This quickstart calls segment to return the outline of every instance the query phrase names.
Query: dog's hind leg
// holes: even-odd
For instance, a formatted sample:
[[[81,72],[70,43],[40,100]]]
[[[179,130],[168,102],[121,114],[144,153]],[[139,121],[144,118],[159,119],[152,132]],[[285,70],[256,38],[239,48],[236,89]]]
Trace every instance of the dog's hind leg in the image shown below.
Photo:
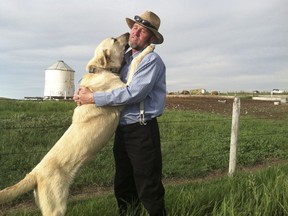
[[[37,189],[35,191],[35,196],[36,202],[38,202],[39,207],[41,210],[43,216],[64,216],[66,211],[68,194],[69,188],[69,183],[65,182],[60,182],[54,181],[54,180],[53,176],[52,178],[39,182]]]

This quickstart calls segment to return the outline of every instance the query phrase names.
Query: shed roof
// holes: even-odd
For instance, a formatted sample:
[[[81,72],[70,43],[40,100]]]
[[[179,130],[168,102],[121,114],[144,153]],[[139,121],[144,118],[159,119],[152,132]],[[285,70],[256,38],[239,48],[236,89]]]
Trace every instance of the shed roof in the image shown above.
[[[62,60],[60,60],[58,61],[46,69],[47,70],[58,70],[69,71],[76,72]]]

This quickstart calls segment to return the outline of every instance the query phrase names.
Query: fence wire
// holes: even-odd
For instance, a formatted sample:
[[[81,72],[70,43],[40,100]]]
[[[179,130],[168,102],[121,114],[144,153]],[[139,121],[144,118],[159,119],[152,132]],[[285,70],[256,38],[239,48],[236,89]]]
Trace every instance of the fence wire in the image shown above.
[[[280,131],[274,131],[273,128],[268,132],[263,133],[258,131],[253,130],[249,133],[241,134],[241,124],[246,124],[253,121],[261,119],[262,120],[271,119],[269,118],[256,118],[253,117],[249,118],[240,118],[240,131],[238,140],[249,139],[251,140],[256,139],[261,139],[277,137],[281,136],[283,137],[287,137],[288,131],[287,126]],[[177,159],[178,162],[189,160],[191,161],[204,160],[202,159],[209,160],[212,158],[224,156],[228,158],[229,156],[229,144],[231,135],[229,130],[229,132],[220,138],[218,138],[218,142],[226,143],[227,148],[212,152],[207,152],[199,154],[189,154]],[[183,120],[159,121],[159,125],[160,129],[166,125],[175,124],[180,124],[189,127],[195,127],[199,124],[204,125],[219,123],[220,125],[224,123],[230,125],[231,121],[231,117],[222,117],[224,118],[212,119],[204,119]],[[30,131],[42,129],[48,130],[59,129],[64,129],[69,127],[69,124],[59,124],[43,126],[21,126],[20,124],[16,127],[1,127],[0,130],[1,134],[6,131],[14,131],[25,130]],[[162,138],[161,142],[163,146],[171,144],[176,143],[176,144],[183,143],[190,145],[193,143],[202,143],[213,142],[213,140],[209,140],[209,137],[191,138],[185,138],[185,136],[181,136],[181,139],[169,138]],[[45,155],[50,149],[49,147],[45,150],[33,150],[22,152],[0,152],[0,159],[5,160],[9,160],[9,157],[17,157],[20,155],[28,158],[37,155]],[[29,167],[27,170],[22,170],[22,167],[15,166],[10,169],[11,172],[16,172],[20,170],[25,172],[29,171]],[[163,155],[164,160],[165,158],[165,162],[177,162],[174,158],[166,158],[164,153]],[[1,172],[0,173],[1,178],[10,174]],[[217,131],[214,131],[210,133],[217,133]],[[181,128],[178,132],[181,133]],[[190,149],[193,151],[193,148]]]

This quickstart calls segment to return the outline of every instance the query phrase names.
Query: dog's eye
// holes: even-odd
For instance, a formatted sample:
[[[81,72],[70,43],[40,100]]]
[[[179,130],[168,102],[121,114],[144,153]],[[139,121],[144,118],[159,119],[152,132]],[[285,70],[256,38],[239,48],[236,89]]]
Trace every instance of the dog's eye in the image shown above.
[[[111,39],[112,39],[114,43],[118,40],[117,39],[112,37]]]

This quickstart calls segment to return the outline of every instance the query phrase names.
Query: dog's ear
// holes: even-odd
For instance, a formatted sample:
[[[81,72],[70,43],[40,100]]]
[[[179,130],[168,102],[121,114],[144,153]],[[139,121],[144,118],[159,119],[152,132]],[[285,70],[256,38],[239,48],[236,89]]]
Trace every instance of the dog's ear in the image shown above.
[[[86,71],[90,71],[91,67],[96,67],[107,68],[109,65],[111,60],[110,53],[111,53],[109,49],[104,49],[99,51],[98,50],[98,54],[94,54],[96,55],[90,60],[86,66]],[[98,57],[98,58],[96,57],[97,55]]]
[[[110,50],[108,49],[104,49],[103,51],[102,49],[102,54],[99,60],[99,62],[101,66],[101,67],[106,68],[107,68],[110,60]]]

